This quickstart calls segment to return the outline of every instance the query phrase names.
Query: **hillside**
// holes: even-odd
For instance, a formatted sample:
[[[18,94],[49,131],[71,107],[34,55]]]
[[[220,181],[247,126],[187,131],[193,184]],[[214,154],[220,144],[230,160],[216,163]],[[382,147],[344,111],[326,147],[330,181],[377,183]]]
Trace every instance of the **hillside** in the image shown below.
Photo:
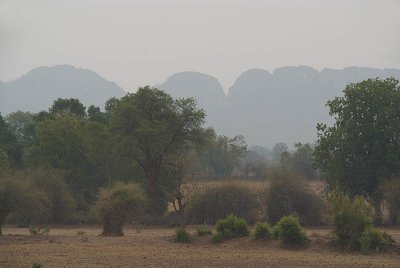
[[[74,67],[70,65],[59,65],[51,67],[39,67],[35,69],[15,80],[6,83],[0,84],[0,113],[5,114],[18,110],[36,112],[47,109],[53,102],[56,98],[79,98],[83,104],[87,106],[92,104],[98,106],[103,107],[106,100],[113,96],[120,97],[125,94],[124,90],[115,83],[106,80],[93,71]]]

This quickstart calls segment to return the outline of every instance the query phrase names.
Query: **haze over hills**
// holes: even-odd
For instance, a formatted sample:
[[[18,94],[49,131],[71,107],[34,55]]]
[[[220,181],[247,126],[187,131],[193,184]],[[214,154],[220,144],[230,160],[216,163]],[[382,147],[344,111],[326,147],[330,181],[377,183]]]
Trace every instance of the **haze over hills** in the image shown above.
[[[112,96],[119,97],[124,95],[125,91],[114,82],[108,81],[93,71],[86,69],[76,68],[70,65],[59,65],[50,67],[38,67],[17,79],[6,83],[0,84],[0,112],[4,115],[17,110],[37,112],[43,110],[47,110],[56,98],[79,98],[82,103],[87,106],[92,105],[103,107],[105,102]]]
[[[382,69],[359,67],[350,67],[339,70],[326,68],[320,72],[308,66],[299,66],[297,67],[285,67],[277,69],[272,73],[261,69],[253,69],[243,72],[228,91],[228,95],[224,100],[220,96],[221,88],[217,85],[213,91],[209,85],[215,85],[217,80],[213,77],[197,73],[173,75],[159,87],[176,97],[184,97],[190,95],[198,99],[200,106],[206,110],[208,115],[207,123],[215,128],[218,133],[230,136],[241,134],[245,136],[249,145],[262,145],[271,147],[275,142],[285,142],[291,145],[296,142],[314,142],[316,138],[316,125],[320,122],[332,123],[333,119],[329,116],[326,104],[328,100],[340,95],[347,84],[361,81],[365,79],[378,77],[383,78],[392,76],[400,80],[400,69]],[[219,99],[219,104],[215,101]]]
[[[239,134],[244,135],[249,145],[261,145],[271,147],[276,142],[285,142],[291,145],[295,142],[312,142],[316,140],[316,124],[320,122],[333,123],[332,119],[328,114],[326,102],[336,96],[340,96],[346,85],[353,82],[358,82],[364,79],[378,77],[383,78],[392,76],[400,80],[400,69],[382,69],[359,67],[350,67],[339,70],[326,68],[321,71],[305,66],[285,67],[274,70],[272,74],[264,69],[253,69],[243,72],[229,89],[227,97],[217,78],[212,76],[196,72],[183,72],[172,75],[163,83],[157,86],[175,97],[193,97],[197,100],[200,107],[206,110],[207,116],[207,125],[215,128],[218,134],[223,134],[231,137]],[[56,98],[79,98],[85,106],[95,105],[103,108],[105,101],[114,96],[120,97],[127,93],[115,83],[106,80],[94,72],[89,70],[77,68],[69,65],[60,65],[52,67],[40,67],[13,81],[5,83],[0,83],[0,112],[4,115],[16,110],[31,111],[35,112],[48,109]]]

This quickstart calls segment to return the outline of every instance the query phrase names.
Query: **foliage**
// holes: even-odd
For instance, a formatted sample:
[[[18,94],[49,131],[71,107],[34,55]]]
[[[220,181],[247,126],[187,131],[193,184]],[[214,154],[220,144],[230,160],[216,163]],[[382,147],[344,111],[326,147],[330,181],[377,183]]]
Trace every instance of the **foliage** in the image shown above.
[[[31,235],[48,235],[50,231],[50,227],[46,226],[48,227],[45,227],[41,228],[43,227],[34,226],[30,226],[29,225],[28,230]]]
[[[183,228],[182,227],[178,227],[177,229],[176,227],[176,236],[175,241],[177,242],[186,243],[190,242],[190,236],[188,232]]]
[[[270,227],[268,223],[261,222],[257,222],[255,226],[255,228],[254,237],[257,239],[267,239],[271,237],[271,231]]]
[[[33,262],[31,267],[34,268],[42,268],[43,266],[41,263],[37,262]]]
[[[230,177],[235,167],[237,167],[241,158],[245,156],[247,151],[247,145],[245,141],[243,136],[236,136],[233,138],[229,138],[225,136],[218,136],[214,134],[211,143],[207,147],[202,153],[200,157],[200,161],[206,174],[206,178],[223,178]]]
[[[282,216],[293,215],[299,217],[300,222],[304,225],[319,225],[324,223],[323,214],[324,203],[321,197],[320,197],[308,190],[303,182],[293,178],[287,177],[283,177],[281,178],[277,178],[271,181],[270,185],[266,193],[265,201],[267,208],[267,217],[270,223],[276,223]]]
[[[197,224],[214,224],[217,220],[225,217],[231,214],[235,214],[249,222],[253,222],[257,219],[259,204],[257,198],[249,189],[231,183],[227,183],[220,186],[212,187],[206,189],[193,197],[188,208],[188,219],[190,223]]]
[[[37,223],[49,218],[49,201],[44,194],[35,188],[29,181],[23,180],[11,176],[6,178],[0,178],[0,236],[1,234],[1,226],[9,216],[13,214],[17,218],[23,219],[25,223]]]
[[[52,106],[49,110],[51,114],[57,114],[64,113],[75,116],[83,118],[86,114],[84,105],[77,99],[75,98],[65,99],[57,98],[59,99],[55,100]]]
[[[196,232],[198,236],[209,235],[213,234],[212,233],[212,230],[205,225],[201,225],[196,227]]]
[[[5,118],[5,120],[9,128],[14,134],[21,143],[25,146],[30,146],[34,142],[35,136],[35,132],[36,122],[33,114],[29,112],[16,111],[10,114]]]
[[[338,194],[330,197],[330,201],[333,208],[333,218],[334,234],[340,244],[344,245],[347,247],[351,247],[352,243],[360,237],[366,230],[372,226],[372,223],[370,215],[370,210],[364,199],[360,197],[357,197],[353,200],[347,195]]]
[[[273,146],[272,153],[272,157],[275,162],[279,162],[283,153],[288,151],[288,147],[286,143],[277,143]]]
[[[375,209],[375,221],[380,224],[382,192],[379,187],[382,181],[400,172],[400,137],[397,133],[400,133],[400,89],[399,82],[391,77],[383,80],[377,78],[363,81],[359,83],[346,86],[343,97],[338,97],[328,102],[330,113],[335,119],[335,124],[330,127],[324,124],[318,124],[318,143],[314,155],[316,167],[321,170],[324,178],[327,182],[330,190],[338,189],[353,196],[358,195],[371,199]]]
[[[165,210],[167,202],[165,197],[167,193],[173,186],[169,180],[160,180],[160,178],[168,178],[168,176],[162,176],[165,166],[165,160],[168,155],[172,155],[178,151],[189,142],[196,140],[204,122],[205,114],[203,110],[197,108],[194,99],[179,99],[175,100],[170,96],[164,92],[155,88],[146,87],[142,87],[135,93],[129,94],[118,101],[113,111],[111,122],[112,131],[116,134],[121,146],[125,147],[127,155],[141,167],[145,175],[146,181],[146,188],[150,204],[150,212],[154,215],[159,215]]]
[[[213,237],[213,242],[218,242],[224,239],[228,239],[232,238],[241,237],[249,235],[249,229],[247,224],[245,220],[236,216],[232,214],[231,214],[226,217],[227,218],[221,219],[219,219],[216,224],[216,226],[217,234]],[[220,240],[218,241],[214,241],[215,240]]]
[[[123,236],[122,226],[126,220],[132,221],[142,214],[145,207],[146,201],[144,193],[141,187],[134,183],[116,183],[113,187],[101,190],[99,196],[96,206],[100,215],[103,226],[103,231],[102,235],[110,235]]]
[[[22,146],[18,140],[16,136],[6,123],[0,113],[0,150],[6,153],[7,155],[7,162],[10,167],[16,168],[21,167],[22,163]],[[4,155],[1,157],[5,158]]]
[[[285,216],[281,218],[273,229],[273,232],[274,236],[283,241],[284,243],[289,244],[302,244],[306,242],[307,238],[305,232],[301,226],[298,219],[296,217],[289,215],[291,216]]]
[[[310,144],[295,143],[295,150],[292,152],[286,152],[282,153],[280,160],[280,166],[299,176],[312,180],[318,179],[318,175],[316,171],[313,167],[312,157],[313,149]]]
[[[382,186],[383,196],[384,194],[384,200],[385,200],[388,207],[389,215],[389,224],[393,226],[397,226],[400,225],[400,180],[398,179],[393,179],[385,182]]]

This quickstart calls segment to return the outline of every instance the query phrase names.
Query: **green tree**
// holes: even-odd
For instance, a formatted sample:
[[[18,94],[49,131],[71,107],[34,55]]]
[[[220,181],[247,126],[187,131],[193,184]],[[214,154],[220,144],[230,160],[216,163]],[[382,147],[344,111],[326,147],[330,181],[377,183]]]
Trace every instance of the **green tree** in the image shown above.
[[[280,162],[281,167],[292,173],[311,180],[315,179],[319,176],[313,166],[312,156],[313,152],[313,149],[310,144],[295,143],[295,150],[292,152],[286,152],[282,153],[281,157]]]
[[[146,189],[148,194],[150,205],[150,211],[152,215],[157,215],[164,211],[166,204],[166,193],[163,187],[171,186],[171,183],[165,180],[160,180],[165,163],[166,157],[177,152],[183,146],[188,142],[196,139],[201,132],[204,121],[205,115],[204,111],[196,107],[196,102],[192,99],[179,99],[175,100],[167,94],[162,91],[155,88],[147,87],[142,87],[135,93],[127,95],[121,99],[113,110],[111,124],[112,130],[123,145],[126,150],[129,149],[129,155],[143,170],[146,180]]]
[[[50,113],[55,114],[62,113],[66,113],[79,117],[83,118],[86,114],[84,105],[78,100],[80,99],[73,98],[67,99],[57,98],[59,99],[55,100],[51,108],[49,109]]]
[[[36,123],[34,119],[34,114],[27,112],[18,111],[10,114],[6,116],[5,120],[10,129],[24,146],[28,146],[32,144],[35,138],[35,129]]]
[[[1,149],[5,152],[6,152],[9,165],[14,168],[21,167],[22,163],[22,147],[14,133],[12,132],[1,115],[0,113],[0,149]]]
[[[330,110],[330,115],[335,117],[336,123],[330,127],[324,124],[318,124],[318,144],[314,153],[316,167],[322,171],[323,177],[327,182],[330,189],[337,188],[353,196],[362,195],[367,198],[373,203],[375,210],[375,222],[380,224],[382,193],[379,186],[381,182],[399,173],[400,169],[400,89],[399,82],[393,78],[383,79],[370,79],[346,86],[343,97],[338,97],[328,103]]]
[[[100,123],[104,123],[103,124],[107,122],[107,118],[105,113],[101,112],[100,108],[93,105],[90,105],[87,112],[88,116],[88,118],[91,122],[92,121]]]

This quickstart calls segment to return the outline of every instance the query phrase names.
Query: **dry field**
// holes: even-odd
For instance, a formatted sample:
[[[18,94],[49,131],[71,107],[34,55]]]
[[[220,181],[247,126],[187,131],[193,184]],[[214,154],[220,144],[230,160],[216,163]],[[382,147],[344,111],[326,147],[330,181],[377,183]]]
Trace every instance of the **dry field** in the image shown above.
[[[181,244],[173,241],[174,228],[145,228],[138,233],[135,229],[128,226],[125,230],[125,237],[99,237],[100,228],[95,226],[77,227],[65,227],[53,228],[48,236],[31,236],[26,229],[5,226],[0,242],[0,267],[30,267],[34,261],[41,263],[45,267],[400,267],[400,253],[361,255],[363,254],[349,254],[333,248],[330,242],[331,236],[330,231],[326,229],[308,229],[307,233],[311,241],[307,247],[301,249],[285,248],[277,241],[257,241],[249,237],[231,240],[218,245],[212,244],[209,237],[194,237],[193,242],[189,244]],[[400,229],[387,230],[400,244]],[[84,231],[84,235],[77,235],[78,231]],[[194,228],[188,228],[193,234]]]

